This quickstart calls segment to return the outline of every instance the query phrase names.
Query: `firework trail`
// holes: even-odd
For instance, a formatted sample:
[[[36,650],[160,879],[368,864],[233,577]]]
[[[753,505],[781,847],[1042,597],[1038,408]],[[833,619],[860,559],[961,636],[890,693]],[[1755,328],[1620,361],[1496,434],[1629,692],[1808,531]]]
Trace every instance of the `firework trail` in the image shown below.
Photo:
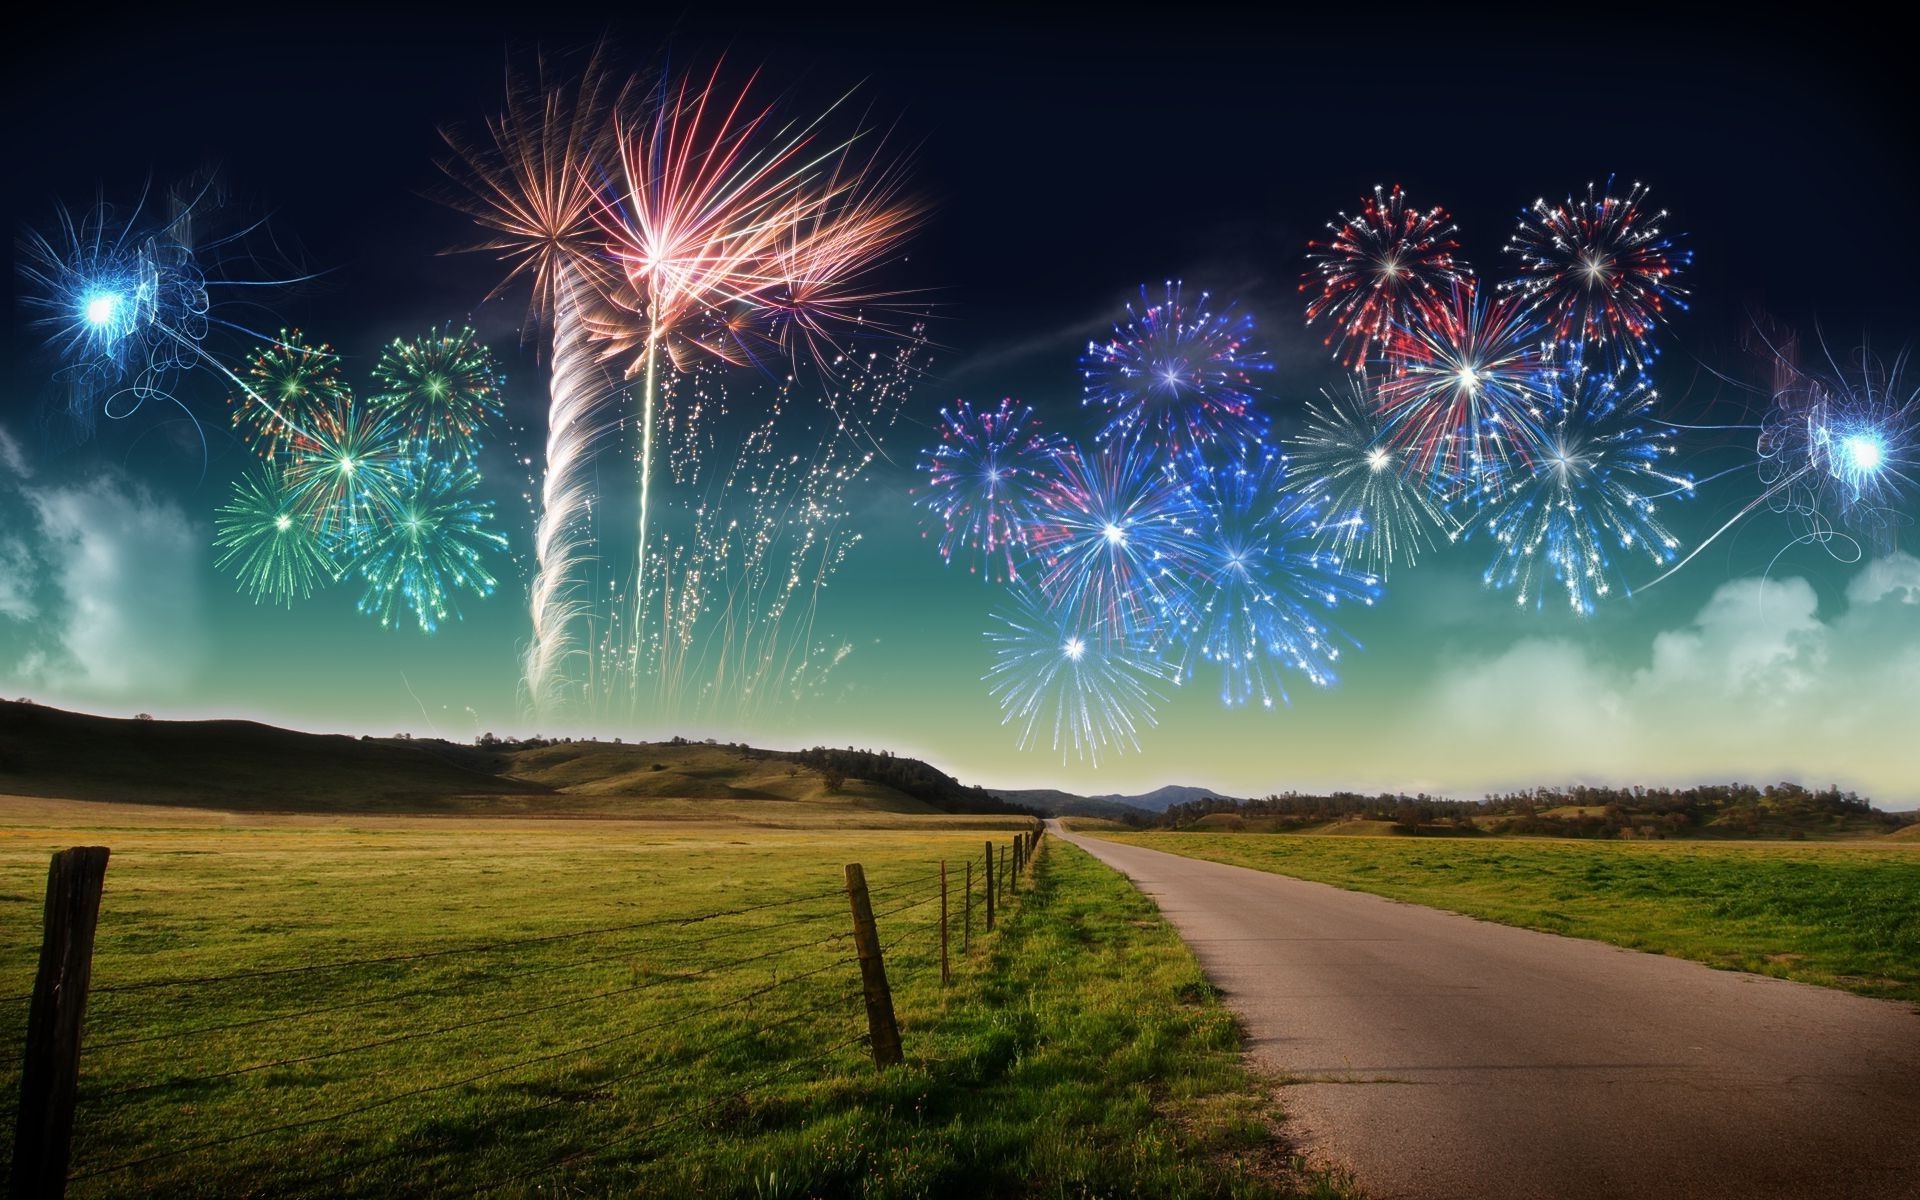
[[[1307,401],[1305,430],[1289,442],[1291,471],[1304,493],[1325,498],[1318,522],[1320,544],[1341,560],[1384,580],[1396,562],[1413,566],[1421,552],[1437,546],[1436,532],[1452,543],[1461,532],[1458,523],[1436,502],[1425,480],[1406,470],[1406,452],[1393,447],[1380,417],[1378,396],[1366,376],[1355,373],[1338,392],[1324,392],[1320,401]]]
[[[258,225],[196,241],[196,224],[204,224],[216,202],[214,179],[210,179],[169,195],[166,216],[150,211],[148,194],[124,212],[101,201],[77,216],[65,207],[58,208],[52,235],[26,230],[16,243],[23,301],[59,362],[54,378],[66,387],[65,414],[80,437],[91,435],[100,414],[116,420],[131,417],[152,399],[175,405],[198,427],[193,411],[173,393],[176,376],[197,366],[207,366],[285,426],[299,424],[227,368],[207,340],[219,328],[262,340],[266,338],[224,317],[221,294],[240,287],[256,298],[263,289],[299,283],[300,279],[237,278],[237,267],[253,262],[241,249]]]
[[[1025,538],[1038,565],[1038,585],[1047,599],[1083,628],[1128,641],[1151,634],[1182,607],[1200,556],[1194,525],[1198,516],[1191,489],[1145,438],[1115,436],[1088,452],[1071,446],[1058,452],[1053,477],[1037,498]]]
[[[925,329],[916,328],[891,350],[832,361],[824,397],[798,378],[787,378],[768,395],[748,389],[736,414],[733,398],[750,378],[716,364],[673,375],[662,388],[661,445],[674,488],[662,498],[647,584],[653,595],[624,611],[657,614],[638,634],[610,624],[601,640],[597,675],[609,705],[645,687],[656,713],[689,719],[764,720],[782,703],[815,693],[851,649],[846,643],[824,640],[815,632],[820,597],[862,538],[851,522],[851,493],[879,454],[883,439],[926,365]],[[637,640],[644,655],[637,663],[629,649]]]
[[[456,593],[464,588],[484,597],[491,594],[497,582],[484,565],[487,552],[506,550],[506,538],[488,527],[492,503],[477,499],[480,476],[469,463],[448,464],[416,450],[404,457],[392,486],[392,508],[362,530],[353,553],[366,584],[359,610],[377,618],[383,626],[394,627],[409,615],[423,632],[433,633],[440,622],[458,614]]]
[[[1015,726],[1020,749],[1031,749],[1045,739],[1063,758],[1076,757],[1097,766],[1103,750],[1138,750],[1141,730],[1154,724],[1154,706],[1162,701],[1176,671],[1147,649],[1141,636],[1102,625],[1100,617],[1071,614],[1028,583],[1015,581],[988,637],[995,659],[985,678],[991,694],[1003,711],[1003,724]]]
[[[1484,578],[1491,587],[1514,590],[1517,605],[1542,604],[1549,579],[1559,582],[1573,611],[1588,615],[1622,578],[1624,564],[1615,557],[1642,559],[1657,568],[1673,561],[1680,542],[1657,518],[1658,498],[1691,494],[1693,481],[1667,464],[1676,453],[1672,432],[1652,418],[1658,396],[1635,366],[1623,365],[1612,370],[1585,368],[1560,375],[1557,404],[1541,431],[1530,471],[1515,473],[1510,493],[1482,517],[1499,549]]]
[[[949,563],[958,551],[968,560],[969,571],[979,570],[1000,583],[1012,578],[1025,547],[1026,534],[1036,495],[1050,478],[1059,444],[1044,433],[1031,408],[1006,397],[994,408],[976,412],[965,399],[940,411],[940,443],[924,453],[923,466],[927,477],[916,502],[939,518],[939,553]]]
[[[1420,307],[1411,323],[1395,332],[1388,372],[1380,387],[1380,412],[1393,448],[1403,454],[1406,469],[1428,479],[1437,495],[1477,500],[1498,495],[1517,455],[1525,462],[1536,429],[1549,402],[1554,367],[1540,345],[1539,328],[1517,296],[1489,301],[1475,287],[1455,287],[1444,302]]]
[[[1310,242],[1308,258],[1313,268],[1300,289],[1311,294],[1306,306],[1308,325],[1324,317],[1333,325],[1324,340],[1344,365],[1359,367],[1373,349],[1386,350],[1396,330],[1409,324],[1417,307],[1440,302],[1451,288],[1471,283],[1471,272],[1458,258],[1457,229],[1440,206],[1423,211],[1410,207],[1397,184],[1388,193],[1377,185],[1358,213],[1329,224],[1332,236],[1327,242]]]
[[[595,598],[581,594],[594,553],[592,518],[594,452],[611,425],[600,409],[610,386],[598,364],[590,313],[608,282],[598,263],[604,240],[594,216],[599,202],[595,177],[608,151],[613,87],[596,51],[574,83],[553,83],[541,61],[530,79],[508,74],[506,108],[485,124],[484,135],[473,140],[451,129],[442,132],[451,153],[440,165],[460,190],[452,200],[490,235],[473,249],[494,254],[507,270],[495,294],[523,280],[531,285],[530,315],[547,331],[548,393],[547,430],[534,542],[535,570],[529,596],[531,635],[522,660],[522,687],[535,713],[552,713],[583,685],[569,678],[570,665],[587,661],[584,622]]]
[[[1228,707],[1257,702],[1267,708],[1288,699],[1281,672],[1294,669],[1316,686],[1331,685],[1341,651],[1325,614],[1343,602],[1372,605],[1380,594],[1376,577],[1349,569],[1337,554],[1321,546],[1323,501],[1317,495],[1290,490],[1288,460],[1276,450],[1255,443],[1223,463],[1211,464],[1196,454],[1185,465],[1198,512],[1197,540],[1200,550],[1192,585],[1170,633],[1173,647],[1183,647],[1182,680],[1193,678],[1196,658],[1217,666],[1221,673],[1220,698]]]
[[[296,599],[305,599],[318,586],[333,579],[338,570],[317,528],[314,514],[298,502],[288,489],[278,460],[270,458],[252,467],[235,485],[231,499],[217,510],[215,521],[215,546],[221,551],[215,566],[233,569],[241,585],[256,601],[291,606]]]
[[[477,450],[480,431],[503,413],[497,369],[490,351],[479,343],[473,329],[448,326],[421,338],[395,340],[383,351],[373,371],[377,386],[372,404],[388,412],[404,430],[410,446],[428,454],[436,453],[471,461]]]
[[[1649,339],[1670,306],[1684,309],[1686,292],[1672,281],[1681,268],[1691,263],[1691,251],[1680,251],[1660,226],[1668,214],[1645,207],[1647,189],[1636,182],[1624,198],[1613,196],[1610,179],[1606,190],[1589,184],[1585,199],[1554,205],[1536,199],[1507,245],[1520,261],[1520,277],[1502,284],[1502,289],[1521,297],[1536,310],[1552,338],[1563,344],[1597,347],[1615,361],[1643,362],[1658,352]]]
[[[1272,369],[1263,352],[1249,348],[1253,319],[1229,305],[1215,312],[1204,291],[1192,307],[1184,302],[1181,283],[1171,280],[1156,303],[1143,286],[1138,310],[1129,303],[1127,320],[1104,342],[1091,342],[1081,361],[1085,406],[1102,408],[1108,416],[1095,441],[1158,438],[1177,453],[1191,447],[1218,444],[1230,446],[1262,437],[1266,422],[1254,409],[1256,375]]]

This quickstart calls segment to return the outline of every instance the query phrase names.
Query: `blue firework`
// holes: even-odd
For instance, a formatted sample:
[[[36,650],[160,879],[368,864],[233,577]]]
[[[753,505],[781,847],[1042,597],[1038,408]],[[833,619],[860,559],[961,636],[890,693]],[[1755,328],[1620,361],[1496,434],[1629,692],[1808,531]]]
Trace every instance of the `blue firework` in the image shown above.
[[[1691,495],[1692,479],[1673,465],[1676,448],[1671,428],[1652,418],[1658,395],[1636,366],[1624,364],[1611,369],[1575,367],[1558,376],[1552,413],[1537,431],[1528,469],[1515,472],[1503,501],[1485,511],[1483,521],[1499,548],[1484,577],[1491,587],[1514,590],[1516,603],[1541,605],[1551,582],[1558,585],[1575,611],[1588,615],[1624,581],[1629,562],[1660,568],[1673,561],[1681,543],[1657,515],[1664,499]]]
[[[1046,744],[1067,760],[1070,755],[1097,765],[1102,752],[1138,749],[1141,730],[1154,725],[1154,711],[1175,671],[1147,647],[1145,639],[1126,630],[1106,627],[1098,614],[1077,613],[1052,602],[1038,589],[1018,580],[1010,587],[1007,606],[996,614],[995,627],[986,635],[995,657],[985,679],[1003,714],[1003,723],[1014,727],[1021,750]]]
[[[927,479],[915,502],[939,518],[939,552],[949,563],[959,554],[971,570],[981,570],[998,581],[1012,577],[1023,549],[1036,495],[1049,477],[1059,444],[1043,432],[1030,407],[1006,397],[994,408],[977,411],[964,399],[941,411],[940,442],[925,453],[923,467]]]
[[[362,528],[355,542],[355,562],[367,584],[358,607],[390,628],[410,617],[423,632],[433,632],[441,622],[458,615],[458,595],[466,591],[482,598],[491,594],[497,582],[487,565],[487,556],[506,550],[506,538],[490,527],[492,503],[477,498],[480,475],[466,462],[455,465],[417,453],[408,456],[397,470],[391,485],[392,503],[378,521]]]
[[[1181,607],[1198,553],[1194,525],[1196,514],[1191,489],[1143,437],[1111,438],[1088,452],[1071,446],[1058,453],[1053,477],[1037,496],[1025,540],[1038,564],[1038,583],[1046,598],[1071,618],[1106,637],[1124,641],[1149,632]]]
[[[1128,318],[1107,340],[1091,342],[1081,361],[1086,406],[1101,408],[1108,416],[1096,440],[1145,436],[1159,439],[1177,451],[1217,443],[1232,445],[1264,435],[1265,420],[1255,409],[1256,376],[1272,369],[1263,352],[1249,346],[1254,321],[1229,304],[1216,311],[1203,291],[1192,305],[1186,302],[1179,282],[1168,282],[1158,302],[1142,287],[1139,309],[1128,305]]]
[[[1373,605],[1381,591],[1376,576],[1350,568],[1337,552],[1321,544],[1325,499],[1315,493],[1291,491],[1287,459],[1276,450],[1255,444],[1217,464],[1194,455],[1186,465],[1197,510],[1197,563],[1187,598],[1169,632],[1181,658],[1182,676],[1190,680],[1201,662],[1219,669],[1221,701],[1229,705],[1286,703],[1285,674],[1295,671],[1317,687],[1334,683],[1342,643],[1353,644],[1332,626],[1332,614],[1341,604]]]

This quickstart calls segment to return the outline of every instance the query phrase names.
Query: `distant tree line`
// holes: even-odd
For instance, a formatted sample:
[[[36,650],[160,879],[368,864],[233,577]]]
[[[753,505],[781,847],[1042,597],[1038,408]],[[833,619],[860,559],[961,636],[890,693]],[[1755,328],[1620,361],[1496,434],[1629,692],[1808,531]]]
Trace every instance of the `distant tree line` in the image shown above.
[[[1889,813],[1875,809],[1867,797],[1832,786],[1818,790],[1786,782],[1762,787],[1741,783],[1700,785],[1682,788],[1589,786],[1545,787],[1490,794],[1476,802],[1420,794],[1335,792],[1330,794],[1283,793],[1252,800],[1213,799],[1184,802],[1159,813],[1127,817],[1132,824],[1165,828],[1217,825],[1285,829],[1352,819],[1390,821],[1400,832],[1422,834],[1520,834],[1612,838],[1690,836],[1703,834],[1800,836],[1829,829],[1879,826],[1890,831],[1920,819],[1920,813]],[[1206,820],[1224,814],[1234,821]]]
[[[831,784],[833,778],[865,780],[892,788],[941,811],[953,813],[984,813],[1041,816],[1038,810],[1002,799],[979,787],[965,785],[924,762],[883,751],[816,747],[786,755],[775,752],[767,753],[790,758],[821,773]]]

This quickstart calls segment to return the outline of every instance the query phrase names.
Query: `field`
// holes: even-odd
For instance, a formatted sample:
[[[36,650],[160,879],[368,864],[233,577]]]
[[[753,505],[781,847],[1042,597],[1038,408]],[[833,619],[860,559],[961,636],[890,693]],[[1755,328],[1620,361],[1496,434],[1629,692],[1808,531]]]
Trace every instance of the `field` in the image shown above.
[[[807,829],[710,822],[285,816],[0,799],[0,1043],[6,1042],[8,1129],[48,851],[78,842],[111,845],[84,1056],[70,1195],[655,1195],[911,1197],[952,1193],[1203,1196],[1336,1194],[1276,1149],[1268,1092],[1240,1066],[1238,1032],[1178,939],[1128,883],[1069,846],[1050,843],[995,935],[982,932],[981,841],[1009,844],[1013,819],[918,817],[910,828],[853,827],[900,816],[819,809]],[[841,865],[865,865],[908,1064],[882,1074],[869,1061]],[[949,863],[953,983],[939,982],[939,864]],[[964,863],[975,863],[970,949],[962,952]]]
[[[1519,839],[1332,837],[1275,834],[1101,833],[1100,837],[1317,881],[1506,923],[1889,998],[1920,1002],[1920,844],[1909,841],[1840,845],[1672,842],[1632,843]]]

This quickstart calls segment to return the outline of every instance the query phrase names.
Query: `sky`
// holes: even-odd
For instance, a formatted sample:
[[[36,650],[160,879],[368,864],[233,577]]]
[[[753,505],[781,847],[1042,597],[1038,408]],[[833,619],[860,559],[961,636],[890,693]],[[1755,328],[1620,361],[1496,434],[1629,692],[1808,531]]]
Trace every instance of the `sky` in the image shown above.
[[[19,302],[9,307],[0,398],[0,692],[104,712],[249,717],[324,731],[695,736],[893,748],[985,785],[1129,793],[1176,781],[1238,794],[1337,787],[1450,793],[1550,783],[1796,779],[1858,788],[1897,808],[1920,801],[1920,566],[1907,528],[1862,549],[1805,543],[1766,510],[1738,523],[1672,578],[1580,617],[1550,604],[1537,612],[1481,585],[1489,550],[1472,538],[1392,575],[1378,605],[1336,614],[1353,643],[1331,688],[1293,683],[1287,706],[1225,710],[1205,682],[1173,693],[1134,747],[1087,764],[1044,745],[1022,751],[983,682],[1000,590],[940,560],[909,493],[943,405],[1020,397],[1060,434],[1085,438],[1077,359],[1143,285],[1177,278],[1242,306],[1274,363],[1260,403],[1280,434],[1297,430],[1303,401],[1341,377],[1300,313],[1305,241],[1376,185],[1398,183],[1458,221],[1467,259],[1492,267],[1521,208],[1613,176],[1647,183],[1696,257],[1654,377],[1675,422],[1723,426],[1752,421],[1756,321],[1894,355],[1914,337],[1920,241],[1901,232],[1916,182],[1913,81],[1887,38],[1749,13],[1735,25],[1682,15],[1603,23],[1581,8],[1478,15],[1389,6],[1264,17],[1224,8],[981,9],[967,15],[868,7],[687,6],[575,15],[560,7],[345,10],[287,6],[171,14],[91,8],[13,39],[8,73],[13,168],[3,186],[12,228],[47,229],[59,204],[120,203],[216,164],[227,211],[266,220],[248,246],[310,280],[259,298],[243,315],[254,329],[298,328],[340,350],[348,377],[362,380],[387,340],[469,320],[505,365],[508,418],[480,462],[514,557],[498,561],[499,589],[432,634],[380,628],[340,586],[286,609],[253,604],[213,562],[211,521],[250,454],[229,432],[225,391],[206,369],[181,376],[178,408],[155,403],[79,438],[50,416],[55,363]],[[471,222],[443,202],[439,131],[498,111],[507,61],[581,48],[604,35],[622,66],[727,62],[801,110],[850,101],[910,156],[909,182],[932,214],[888,277],[932,305],[930,363],[846,500],[847,559],[812,606],[806,639],[831,666],[799,699],[692,711],[650,703],[628,718],[534,719],[516,693],[528,627],[529,467],[543,440],[544,376],[521,290],[488,299],[501,270],[484,256],[444,253],[475,240]],[[1750,431],[1690,433],[1681,444],[1695,476],[1731,471],[1662,514],[1691,547],[1757,495]],[[610,514],[630,502],[632,466],[615,447],[600,464]],[[735,382],[738,410],[764,401],[766,379]]]

